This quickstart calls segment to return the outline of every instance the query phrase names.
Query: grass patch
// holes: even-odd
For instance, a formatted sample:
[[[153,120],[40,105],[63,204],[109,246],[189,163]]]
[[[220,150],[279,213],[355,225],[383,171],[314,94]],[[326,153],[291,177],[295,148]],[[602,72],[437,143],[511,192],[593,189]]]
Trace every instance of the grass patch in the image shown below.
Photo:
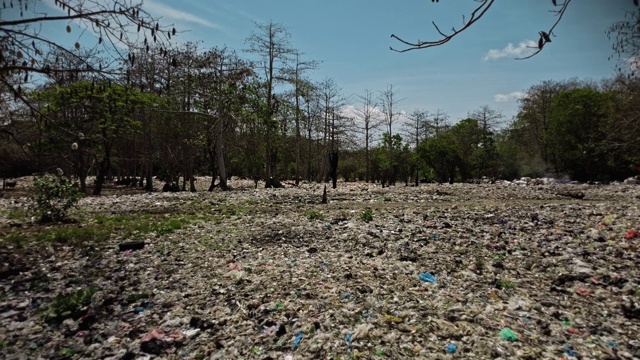
[[[502,279],[501,279],[496,282],[496,286],[497,288],[505,290],[506,289],[514,289],[516,286],[514,282]]]
[[[325,218],[323,213],[315,209],[307,209],[304,214],[306,218],[310,221],[321,221]]]
[[[153,233],[164,235],[174,232],[193,222],[192,218],[184,217],[169,217],[168,215],[152,214],[120,215],[101,215],[88,219],[84,219],[78,224],[59,224],[48,226],[35,226],[3,234],[3,244],[20,248],[29,242],[46,242],[72,245],[95,244],[103,243],[114,237],[126,240],[144,234]]]

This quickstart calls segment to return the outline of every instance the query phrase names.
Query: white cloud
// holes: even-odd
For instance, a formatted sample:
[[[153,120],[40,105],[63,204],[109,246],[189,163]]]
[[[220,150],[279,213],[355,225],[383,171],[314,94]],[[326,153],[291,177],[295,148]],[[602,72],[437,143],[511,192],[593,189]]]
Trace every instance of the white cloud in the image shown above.
[[[494,95],[494,101],[497,102],[507,102],[513,99],[519,100],[524,98],[527,97],[527,93],[519,91],[515,91],[507,94],[498,94]]]
[[[505,48],[501,49],[492,49],[487,52],[483,59],[484,61],[495,60],[506,57],[514,57],[512,58],[523,57],[529,55],[537,48],[536,42],[530,40],[526,40],[519,43],[518,46],[514,46],[511,42]]]
[[[148,0],[144,2],[143,8],[155,17],[161,17],[179,21],[182,21],[205,26],[210,28],[219,29],[223,27],[208,20],[184,11],[176,9],[170,6],[162,4],[156,1],[150,1]]]

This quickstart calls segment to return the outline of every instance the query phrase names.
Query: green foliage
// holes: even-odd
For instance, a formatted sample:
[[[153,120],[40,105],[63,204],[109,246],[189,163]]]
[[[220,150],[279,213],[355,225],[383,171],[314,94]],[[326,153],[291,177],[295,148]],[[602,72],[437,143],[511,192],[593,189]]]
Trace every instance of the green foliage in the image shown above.
[[[365,222],[369,222],[373,221],[374,212],[373,211],[371,208],[365,208],[360,215],[361,220]]]
[[[496,287],[500,289],[512,289],[516,287],[515,283],[511,281],[502,279],[501,279],[496,282]]]
[[[68,294],[58,294],[50,305],[48,310],[44,316],[47,321],[60,321],[70,317],[76,319],[83,315],[83,309],[91,303],[91,299],[97,290],[93,287],[89,287],[85,289],[80,289]]]
[[[314,221],[319,220],[319,221],[324,220],[325,217],[323,213],[315,209],[310,209],[312,208],[305,210],[305,215],[308,220],[310,221]]]
[[[421,142],[417,149],[420,158],[425,162],[428,167],[432,168],[435,178],[439,182],[452,182],[455,178],[458,159],[457,153],[453,144],[452,136],[447,132],[436,137],[428,139],[425,141]]]
[[[607,139],[604,125],[612,112],[612,105],[609,95],[593,89],[576,89],[561,92],[554,98],[552,115],[549,123],[548,141],[555,161],[555,165],[558,170],[569,173],[573,179],[581,181],[592,180],[597,180],[599,169],[607,168],[607,154],[602,144]]]
[[[50,174],[44,174],[34,178],[35,193],[33,199],[35,206],[35,211],[40,218],[40,222],[62,222],[68,220],[68,211],[82,198],[82,194],[67,179]]]

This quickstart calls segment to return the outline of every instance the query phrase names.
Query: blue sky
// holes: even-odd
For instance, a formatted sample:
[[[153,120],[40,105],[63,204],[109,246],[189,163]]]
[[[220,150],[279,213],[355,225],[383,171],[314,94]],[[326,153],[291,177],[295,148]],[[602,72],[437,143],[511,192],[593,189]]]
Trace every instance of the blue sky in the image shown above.
[[[161,16],[164,23],[174,23],[181,34],[174,39],[178,41],[201,41],[203,47],[228,47],[236,50],[245,58],[251,55],[240,52],[247,47],[245,40],[255,28],[254,22],[267,22],[272,20],[285,26],[292,34],[292,46],[304,53],[304,58],[321,62],[319,68],[308,74],[313,79],[333,78],[342,89],[344,95],[356,101],[355,96],[363,94],[365,89],[381,91],[391,84],[398,91],[399,107],[408,113],[418,108],[433,112],[439,109],[449,114],[451,124],[484,104],[501,111],[510,120],[517,110],[516,96],[531,86],[545,80],[562,80],[574,77],[597,80],[614,75],[615,61],[608,61],[612,45],[604,32],[611,23],[623,19],[625,11],[633,9],[632,0],[574,0],[562,21],[555,29],[556,36],[543,52],[529,60],[519,61],[514,59],[527,41],[537,41],[538,31],[548,29],[555,21],[550,0],[498,0],[485,16],[470,29],[443,46],[399,54],[389,50],[389,46],[400,46],[389,36],[393,33],[409,40],[432,40],[438,38],[430,21],[435,21],[443,31],[460,25],[463,13],[467,15],[478,4],[471,0],[412,1],[354,0],[179,0],[145,0],[143,7],[155,16]]]

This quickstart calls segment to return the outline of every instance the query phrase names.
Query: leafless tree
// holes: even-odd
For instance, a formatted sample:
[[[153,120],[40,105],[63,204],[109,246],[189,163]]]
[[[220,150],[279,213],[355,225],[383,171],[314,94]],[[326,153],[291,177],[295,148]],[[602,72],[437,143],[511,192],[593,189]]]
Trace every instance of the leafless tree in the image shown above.
[[[267,105],[267,110],[264,119],[266,126],[265,142],[266,150],[266,164],[265,187],[269,188],[274,186],[273,179],[274,158],[275,154],[272,141],[274,116],[277,112],[278,104],[274,91],[276,83],[284,81],[283,72],[291,61],[291,57],[295,54],[295,50],[291,46],[291,36],[289,32],[283,25],[271,21],[267,23],[255,23],[257,29],[244,41],[250,46],[246,51],[257,55],[261,57],[261,61],[259,65],[264,71],[264,80],[266,88],[266,97],[264,100]]]
[[[634,78],[638,75],[640,68],[640,7],[635,11],[629,12],[625,15],[625,19],[612,25],[607,31],[609,39],[614,38],[613,50],[617,56],[617,59],[623,62],[617,66],[618,72],[625,74],[630,78]],[[639,0],[634,1],[638,6]]]
[[[384,120],[381,116],[382,114],[375,101],[373,92],[369,89],[365,89],[364,94],[358,96],[359,102],[361,107],[355,109],[357,119],[356,124],[356,128],[364,133],[365,155],[365,181],[368,182],[370,178],[370,162],[370,149],[375,130],[381,126]]]
[[[388,156],[387,179],[392,182],[391,176],[393,171],[394,162],[393,155],[393,148],[392,144],[394,124],[401,114],[397,109],[398,103],[403,99],[398,99],[398,91],[393,89],[393,85],[388,85],[386,90],[383,91],[380,96],[380,101],[384,118],[384,122],[386,126],[386,131],[390,143],[385,145],[387,146]]]

